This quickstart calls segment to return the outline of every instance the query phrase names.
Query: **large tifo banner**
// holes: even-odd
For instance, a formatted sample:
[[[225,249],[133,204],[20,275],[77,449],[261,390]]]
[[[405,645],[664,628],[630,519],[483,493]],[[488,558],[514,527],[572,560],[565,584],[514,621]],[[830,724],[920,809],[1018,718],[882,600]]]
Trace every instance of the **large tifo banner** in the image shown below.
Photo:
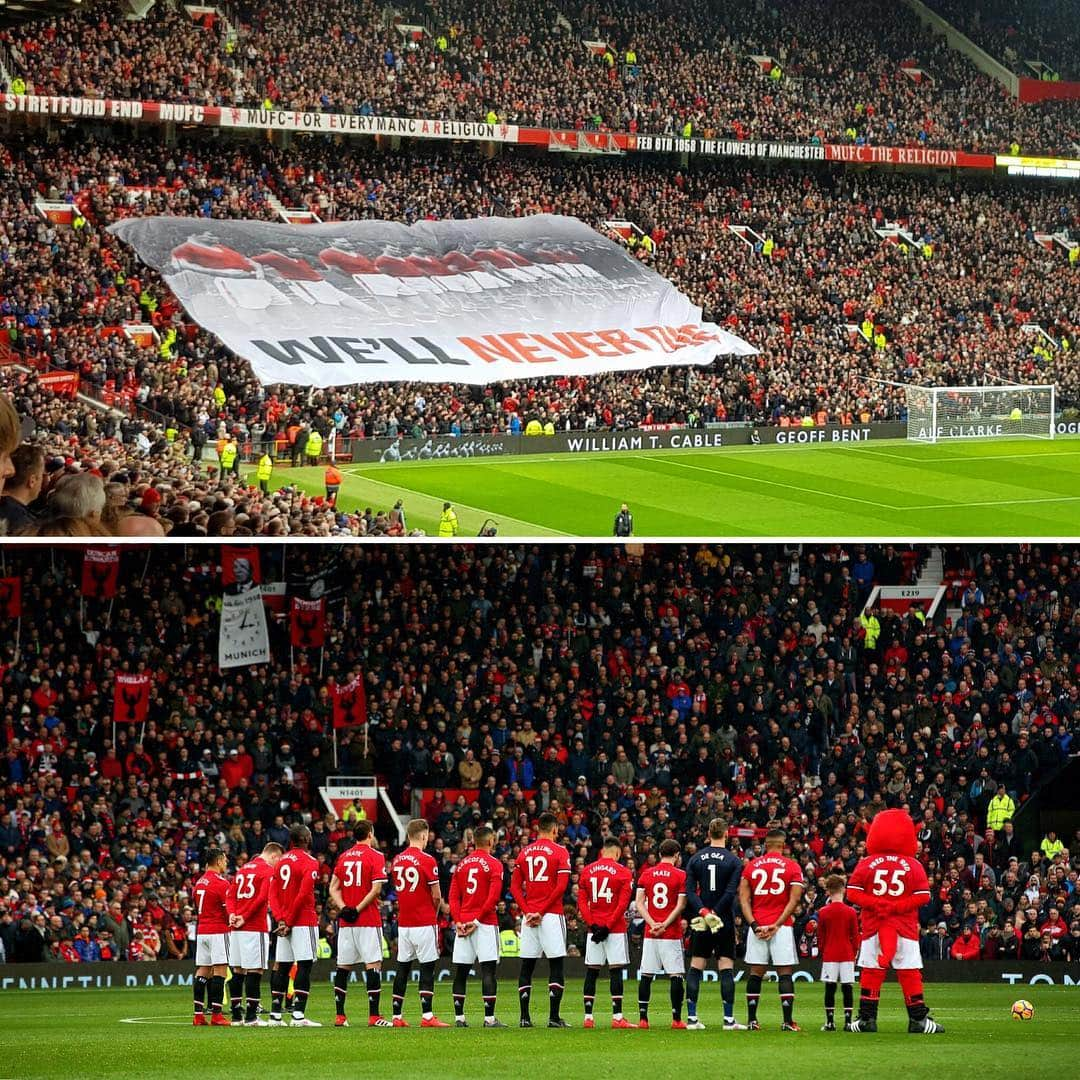
[[[479,384],[526,377],[637,370],[659,365],[707,364],[722,354],[751,355],[757,351],[743,340],[702,319],[701,310],[665,279],[580,221],[562,216],[539,215],[520,219],[489,218],[404,225],[387,222],[355,222],[306,226],[301,230],[282,224],[155,217],[122,220],[109,228],[161,274],[193,319],[251,364],[261,382],[324,387],[370,382],[413,381]]]

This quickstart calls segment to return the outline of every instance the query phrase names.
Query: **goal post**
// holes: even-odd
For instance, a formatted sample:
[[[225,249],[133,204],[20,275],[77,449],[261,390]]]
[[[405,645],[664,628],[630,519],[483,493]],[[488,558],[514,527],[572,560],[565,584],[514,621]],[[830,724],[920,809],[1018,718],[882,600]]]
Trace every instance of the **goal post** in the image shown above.
[[[1054,439],[1056,388],[1053,384],[1039,385],[1014,384],[987,386],[944,386],[938,387],[905,385],[908,441],[932,443],[948,440],[1026,438]]]

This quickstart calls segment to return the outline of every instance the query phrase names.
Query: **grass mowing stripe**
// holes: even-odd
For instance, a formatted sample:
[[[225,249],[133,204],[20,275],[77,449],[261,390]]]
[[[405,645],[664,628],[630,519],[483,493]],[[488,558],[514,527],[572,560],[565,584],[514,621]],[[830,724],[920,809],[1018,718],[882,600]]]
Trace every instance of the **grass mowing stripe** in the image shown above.
[[[385,482],[361,473],[357,470],[349,470],[350,475],[359,476],[366,483],[380,486],[397,491],[410,492],[413,496],[433,501],[438,504],[440,514],[443,502],[450,500],[455,508],[463,508],[491,518],[498,518],[500,523],[509,521],[527,527],[526,534],[534,530],[560,536],[572,535],[567,533],[558,531],[528,520],[509,516],[493,509],[475,506],[457,499],[443,499],[404,485]]]
[[[744,474],[715,468],[707,468],[675,460],[648,455],[641,455],[647,460],[662,461],[666,464],[687,469],[693,469],[718,475],[751,479],[756,483],[769,485],[811,495],[824,500],[837,499],[892,511],[902,509],[892,504],[888,504],[833,492],[809,488],[778,481],[769,480],[763,477],[748,477]]]

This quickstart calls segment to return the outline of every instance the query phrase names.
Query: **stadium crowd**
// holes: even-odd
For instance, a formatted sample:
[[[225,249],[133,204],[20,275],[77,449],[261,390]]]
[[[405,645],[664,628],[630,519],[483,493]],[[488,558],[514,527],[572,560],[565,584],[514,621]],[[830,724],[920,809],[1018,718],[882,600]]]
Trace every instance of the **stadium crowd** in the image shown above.
[[[1058,188],[851,172],[826,167],[753,170],[738,162],[714,161],[674,170],[666,163],[514,157],[491,161],[427,150],[377,154],[311,140],[288,151],[196,139],[167,149],[146,140],[99,140],[71,130],[53,145],[12,133],[0,147],[0,313],[13,359],[76,373],[99,399],[109,392],[137,414],[123,421],[60,397],[21,368],[0,368],[0,385],[34,416],[47,457],[86,469],[115,466],[103,479],[125,485],[124,501],[138,505],[149,483],[161,497],[159,516],[167,517],[179,494],[202,505],[237,500],[239,493],[211,450],[230,432],[250,459],[290,431],[318,428],[324,440],[501,432],[534,419],[560,429],[619,429],[651,424],[855,422],[904,418],[904,391],[875,380],[962,385],[992,379],[1057,382],[1060,409],[1080,405],[1080,375],[1072,359],[1078,321],[1075,263],[1058,244],[1044,249],[1034,234],[1077,234],[1076,202]],[[163,282],[104,229],[121,216],[148,213],[275,220],[270,194],[291,206],[312,207],[324,220],[427,219],[554,212],[576,216],[603,230],[609,218],[630,218],[653,243],[634,251],[703,308],[705,316],[752,342],[761,356],[737,363],[586,378],[524,380],[481,388],[389,383],[316,392],[258,385],[248,367],[187,320]],[[368,528],[285,494],[278,529],[324,535]],[[39,197],[77,205],[79,227],[52,225],[34,207]],[[101,329],[151,320],[161,339],[148,347]],[[896,221],[905,231],[889,243],[876,231]],[[214,476],[188,462],[205,447]],[[747,243],[727,226],[748,225]],[[289,474],[277,471],[271,496]]]
[[[998,60],[1006,63],[1018,74],[1030,78],[1036,76],[1025,62],[1029,60],[1041,62],[1062,79],[1075,79],[1080,73],[1076,48],[1061,31],[1061,27],[1074,26],[1080,18],[1080,7],[1075,0],[1048,0],[1036,5],[1025,3],[1020,0],[982,0],[974,7],[959,0],[934,0],[929,6]]]
[[[725,815],[745,852],[756,848],[765,825],[780,823],[809,883],[795,931],[803,959],[813,958],[823,876],[854,867],[872,814],[886,805],[906,807],[914,818],[934,898],[919,914],[929,958],[1080,959],[1079,837],[1053,834],[1023,845],[1014,818],[1039,785],[1076,755],[1080,705],[1080,551],[1074,546],[955,548],[945,562],[964,581],[945,602],[960,615],[861,611],[874,583],[899,583],[923,562],[890,547],[666,546],[633,555],[622,547],[291,548],[288,579],[329,574],[332,617],[324,657],[301,650],[290,667],[287,630],[271,618],[274,664],[216,675],[218,568],[207,551],[173,547],[123,552],[115,603],[88,600],[78,616],[71,602],[82,564],[79,550],[7,549],[3,573],[22,577],[22,624],[5,621],[0,669],[0,942],[8,962],[188,957],[193,927],[190,888],[207,847],[222,846],[237,865],[302,819],[312,825],[322,900],[349,824],[326,815],[317,790],[335,770],[327,679],[363,672],[369,727],[337,731],[337,770],[348,776],[377,774],[400,810],[420,809],[429,819],[444,889],[478,822],[495,825],[498,858],[510,863],[545,809],[558,815],[575,875],[603,835],[614,833],[633,869],[656,861],[659,843],[673,836],[692,852],[714,816]],[[144,725],[111,725],[113,678],[120,671],[151,674],[149,713]],[[396,937],[393,891],[382,905],[387,937]],[[569,939],[579,950],[584,932],[570,904]],[[396,834],[380,816],[377,837],[391,851]],[[500,908],[503,930],[513,927],[509,898]],[[324,912],[323,932],[332,948],[335,928]],[[264,574],[280,562],[264,547]]]
[[[596,0],[583,6],[446,1],[397,5],[398,18],[390,24],[375,0],[331,0],[298,7],[281,0],[224,6],[237,25],[156,5],[143,21],[123,21],[109,0],[45,21],[32,21],[3,32],[24,92],[484,121],[558,128],[701,134],[711,137],[918,146],[1004,153],[1014,143],[1027,152],[1073,153],[1078,136],[1075,103],[1021,104],[923,25],[907,7],[880,0],[738,4],[713,0],[678,0],[659,11],[646,0]],[[902,63],[926,73],[918,82],[902,72]],[[1050,17],[1040,27],[1065,26]],[[753,57],[771,57],[763,69]]]

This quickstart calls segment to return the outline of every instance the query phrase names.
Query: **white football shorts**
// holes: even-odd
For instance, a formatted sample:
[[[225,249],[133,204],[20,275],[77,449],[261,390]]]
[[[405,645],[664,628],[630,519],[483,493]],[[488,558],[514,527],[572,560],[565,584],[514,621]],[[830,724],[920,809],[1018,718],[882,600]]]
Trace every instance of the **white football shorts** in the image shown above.
[[[746,947],[745,962],[750,965],[794,966],[797,962],[797,957],[793,930],[792,926],[781,926],[770,940],[764,942],[752,931],[748,932]]]
[[[456,936],[453,949],[452,962],[458,964],[484,963],[499,960],[499,938],[497,925],[478,924],[471,934],[466,937]]]
[[[522,922],[520,938],[520,957],[525,958],[538,958],[543,956],[549,959],[567,956],[566,925],[565,916],[552,913],[542,914],[539,926],[531,927]]]

